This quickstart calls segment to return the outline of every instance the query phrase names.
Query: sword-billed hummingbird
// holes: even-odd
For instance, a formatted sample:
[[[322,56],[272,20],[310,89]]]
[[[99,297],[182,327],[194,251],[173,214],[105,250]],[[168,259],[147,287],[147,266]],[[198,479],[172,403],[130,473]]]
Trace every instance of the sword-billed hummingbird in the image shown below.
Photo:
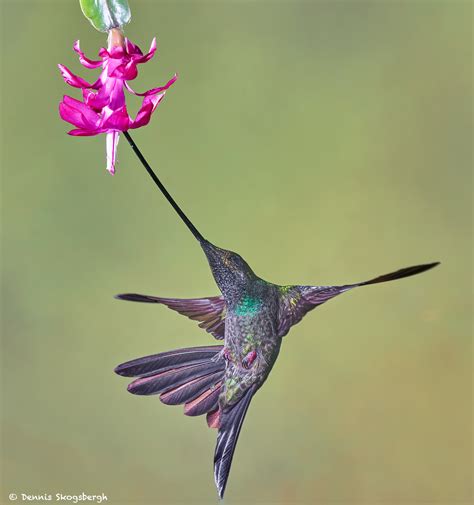
[[[224,494],[234,452],[244,418],[253,396],[266,380],[278,356],[283,336],[308,312],[334,297],[357,287],[380,283],[414,275],[430,269],[440,263],[436,262],[404,268],[363,282],[336,286],[290,285],[282,286],[268,282],[257,276],[243,258],[236,253],[215,246],[202,236],[165,189],[127,132],[125,136],[152,178],[199,242],[206,256],[221,296],[187,299],[164,298],[131,293],[117,295],[117,298],[130,301],[162,304],[198,322],[200,326],[219,340],[224,340],[224,345],[185,348],[136,359],[117,366],[115,372],[123,376],[137,378],[127,386],[131,393],[139,395],[160,395],[161,402],[171,405],[184,404],[184,414],[192,416],[207,414],[207,422],[210,427],[219,429],[214,458],[214,476],[220,499]]]

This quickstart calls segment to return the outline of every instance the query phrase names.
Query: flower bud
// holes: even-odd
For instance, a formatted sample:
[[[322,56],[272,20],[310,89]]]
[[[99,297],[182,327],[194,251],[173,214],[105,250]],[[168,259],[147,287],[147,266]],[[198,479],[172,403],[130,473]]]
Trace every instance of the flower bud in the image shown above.
[[[114,28],[119,28],[129,22],[131,18],[131,13],[127,0],[79,0],[82,11],[85,16],[98,31],[107,32]]]

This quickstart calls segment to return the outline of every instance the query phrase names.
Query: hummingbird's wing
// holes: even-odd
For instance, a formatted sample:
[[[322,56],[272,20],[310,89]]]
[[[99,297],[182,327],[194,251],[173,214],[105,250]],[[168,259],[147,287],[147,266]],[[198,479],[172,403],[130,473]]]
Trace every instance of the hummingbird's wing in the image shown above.
[[[225,324],[226,306],[223,296],[217,296],[205,298],[186,299],[164,298],[131,293],[117,295],[116,298],[129,301],[164,304],[169,308],[193,320],[199,321],[199,326],[219,340],[224,339],[225,329]]]
[[[296,285],[294,286],[286,286],[281,289],[278,333],[280,337],[285,336],[292,326],[300,322],[307,313],[323,303],[347,290],[352,289],[356,285],[338,286],[304,286]]]
[[[304,317],[306,313],[327,301],[344,292],[356,287],[390,281],[418,274],[437,266],[438,262],[403,268],[394,272],[376,277],[370,280],[353,284],[337,286],[302,286],[298,285],[290,286],[279,286],[280,294],[279,325],[278,332],[281,337],[285,336],[293,325],[298,323]]]

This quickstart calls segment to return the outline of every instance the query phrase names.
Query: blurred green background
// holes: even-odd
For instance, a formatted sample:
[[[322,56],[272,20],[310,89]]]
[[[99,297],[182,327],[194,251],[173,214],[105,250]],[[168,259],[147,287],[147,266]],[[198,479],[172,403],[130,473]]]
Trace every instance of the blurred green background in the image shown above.
[[[228,504],[419,503],[470,503],[472,498],[471,339],[471,266],[472,4],[468,2],[137,1],[130,0],[133,18],[126,34],[145,50],[154,34],[160,43],[156,58],[141,68],[134,88],[142,90],[164,83],[176,70],[180,76],[148,126],[133,136],[170,190],[204,235],[220,246],[239,251],[261,277],[277,283],[341,283],[357,281],[407,265],[440,259],[442,266],[419,277],[360,290],[338,298],[306,317],[286,338],[277,365],[250,408],[236,452],[226,497]],[[213,344],[212,338],[190,321],[164,308],[116,301],[112,295],[126,291],[178,297],[210,296],[218,293],[200,248],[146,175],[123,138],[120,144],[118,174],[113,178],[105,172],[105,137],[71,138],[56,109],[63,94],[80,95],[64,84],[55,65],[61,62],[90,81],[98,72],[83,70],[70,46],[76,38],[91,58],[106,41],[82,16],[77,2],[6,1],[2,6],[3,108],[3,245],[2,320],[3,395],[2,504],[10,493],[106,493],[111,504],[205,504],[217,502],[211,467],[216,433],[203,420],[184,417],[180,407],[166,407],[156,398],[134,397],[126,392],[127,381],[113,374],[114,365],[129,359],[184,346]]]

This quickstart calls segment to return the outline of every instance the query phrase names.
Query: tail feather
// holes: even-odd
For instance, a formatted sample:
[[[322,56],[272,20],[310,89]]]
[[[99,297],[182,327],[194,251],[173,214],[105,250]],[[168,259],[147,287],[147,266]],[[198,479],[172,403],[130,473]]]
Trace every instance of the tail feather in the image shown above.
[[[251,400],[256,390],[256,386],[251,386],[246,392],[239,402],[227,410],[220,411],[219,420],[220,425],[218,435],[214,458],[214,475],[219,497],[222,499],[224,495],[227,482],[235,449],[242,425]],[[213,421],[213,415],[208,416],[208,425],[210,417]]]

